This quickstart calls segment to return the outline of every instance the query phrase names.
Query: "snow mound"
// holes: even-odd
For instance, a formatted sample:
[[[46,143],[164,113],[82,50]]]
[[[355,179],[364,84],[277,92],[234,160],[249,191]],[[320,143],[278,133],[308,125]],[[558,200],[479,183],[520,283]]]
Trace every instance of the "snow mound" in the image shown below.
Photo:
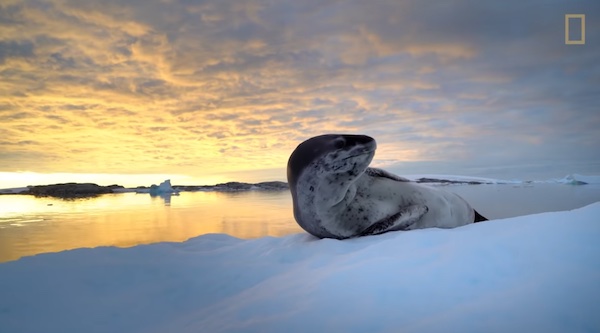
[[[318,239],[306,234],[243,240],[220,234],[204,235],[182,243],[162,243],[126,248],[104,247],[33,256],[0,265],[0,324],[2,332],[157,332],[518,332],[600,332],[600,261],[597,256],[600,251],[600,206],[599,202],[577,210],[533,215],[474,224],[454,229],[425,229],[344,240]]]

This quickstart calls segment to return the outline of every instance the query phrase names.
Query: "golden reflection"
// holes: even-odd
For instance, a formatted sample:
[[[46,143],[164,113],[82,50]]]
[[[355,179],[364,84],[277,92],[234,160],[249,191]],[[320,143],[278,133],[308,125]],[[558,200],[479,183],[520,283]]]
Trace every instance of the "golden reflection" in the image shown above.
[[[22,195],[0,196],[0,262],[8,261],[35,254],[60,251],[84,247],[113,246],[125,247],[156,242],[171,241],[180,242],[206,233],[226,233],[238,238],[253,238],[265,236],[281,236],[302,231],[293,219],[289,192],[263,192],[223,193],[213,192],[184,192],[170,198],[170,206],[165,206],[164,198],[135,193],[111,194],[89,199],[65,200],[50,198],[37,198]]]

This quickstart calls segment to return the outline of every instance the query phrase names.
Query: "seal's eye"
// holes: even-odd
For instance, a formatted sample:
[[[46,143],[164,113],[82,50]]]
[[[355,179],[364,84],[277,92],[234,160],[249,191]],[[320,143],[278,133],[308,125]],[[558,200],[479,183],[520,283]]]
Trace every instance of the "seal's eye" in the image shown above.
[[[336,149],[340,149],[344,148],[346,143],[344,138],[339,138],[334,141],[334,146]]]

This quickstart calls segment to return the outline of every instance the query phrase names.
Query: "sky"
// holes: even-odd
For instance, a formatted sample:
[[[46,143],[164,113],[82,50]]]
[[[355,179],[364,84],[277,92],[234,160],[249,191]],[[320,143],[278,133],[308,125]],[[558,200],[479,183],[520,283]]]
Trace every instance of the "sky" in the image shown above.
[[[90,181],[104,184],[145,185],[171,178],[173,183],[212,184],[221,181],[285,180],[285,170],[290,153],[301,141],[325,133],[370,134],[379,145],[372,165],[401,174],[437,173],[524,179],[546,179],[571,173],[600,174],[600,2],[585,0],[483,1],[453,0],[449,1],[389,0],[360,1],[318,0],[268,0],[222,1],[166,0],[79,1],[59,0],[3,0],[0,11],[0,188],[65,181]],[[585,45],[565,45],[565,14],[585,14]],[[570,39],[581,38],[581,20],[570,20]]]

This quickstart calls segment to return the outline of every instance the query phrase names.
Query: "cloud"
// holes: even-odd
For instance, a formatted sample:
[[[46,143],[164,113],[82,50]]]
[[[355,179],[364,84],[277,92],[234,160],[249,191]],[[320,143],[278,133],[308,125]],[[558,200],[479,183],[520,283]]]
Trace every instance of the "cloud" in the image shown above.
[[[588,33],[589,42],[582,46],[564,45],[564,13],[597,13],[600,5],[590,2],[504,2],[455,0],[437,4],[414,1],[274,1],[252,0],[243,2],[203,1],[105,1],[101,2],[13,0],[0,6],[0,24],[4,34],[0,41],[0,72],[4,80],[0,90],[0,116],[11,139],[0,141],[0,150],[7,159],[2,171],[30,170],[44,172],[106,172],[175,173],[195,175],[240,170],[284,168],[290,153],[300,141],[325,132],[367,133],[380,143],[375,161],[384,165],[424,161],[449,165],[460,159],[464,166],[522,165],[539,161],[590,160],[600,139],[597,98],[600,94],[600,51],[595,34]],[[600,22],[588,19],[587,31],[598,31]],[[38,144],[13,144],[32,141]]]
[[[0,41],[0,64],[5,62],[7,58],[30,58],[34,56],[34,46],[32,42],[28,41]]]

